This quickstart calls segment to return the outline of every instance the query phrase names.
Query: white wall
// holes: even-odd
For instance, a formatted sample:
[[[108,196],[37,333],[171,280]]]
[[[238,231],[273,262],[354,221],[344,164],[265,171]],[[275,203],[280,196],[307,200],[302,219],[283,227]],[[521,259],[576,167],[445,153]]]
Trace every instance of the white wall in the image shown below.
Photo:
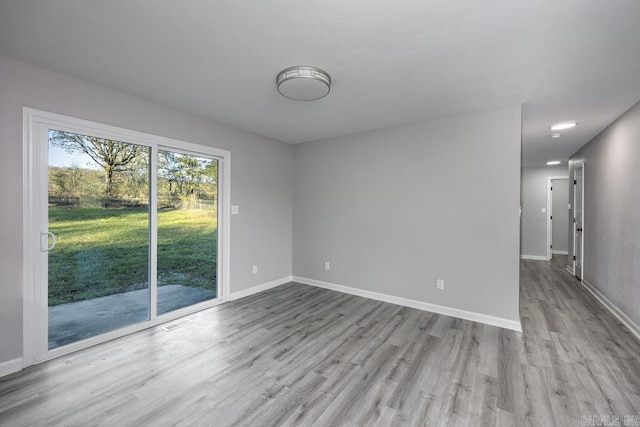
[[[0,173],[1,190],[0,217],[0,363],[22,356],[22,298],[23,292],[22,269],[22,229],[23,225],[22,196],[22,107],[26,106],[148,133],[230,150],[232,154],[231,202],[241,206],[240,215],[232,216],[231,233],[231,291],[235,292],[291,275],[292,207],[292,172],[293,148],[289,145],[217,123],[197,115],[189,114],[0,56],[0,157],[4,163]],[[255,264],[260,265],[260,274],[252,275],[250,267]]]
[[[558,253],[567,254],[569,242],[569,210],[568,206],[569,200],[569,178],[565,179],[556,179],[552,180],[552,214],[553,218],[552,225],[552,241],[553,253]]]
[[[433,121],[420,124],[302,144],[295,146],[294,177],[294,276],[317,280],[487,315],[519,322],[519,233],[518,216],[520,185],[521,114],[519,106]],[[445,291],[436,290],[436,278],[445,278]],[[323,261],[331,261],[331,271],[323,271]]]
[[[547,258],[547,212],[543,213],[542,209],[547,209],[548,181],[549,177],[564,177],[568,176],[568,166],[555,166],[552,167],[522,168],[521,175],[521,208],[522,206],[520,253],[522,257]]]
[[[571,157],[570,165],[572,178],[574,167],[578,161],[584,161],[584,254],[583,277],[638,326],[640,324],[640,180],[638,171],[640,164],[640,104],[639,102]],[[573,186],[570,186],[570,197],[573,198]],[[573,247],[569,247],[571,257]]]

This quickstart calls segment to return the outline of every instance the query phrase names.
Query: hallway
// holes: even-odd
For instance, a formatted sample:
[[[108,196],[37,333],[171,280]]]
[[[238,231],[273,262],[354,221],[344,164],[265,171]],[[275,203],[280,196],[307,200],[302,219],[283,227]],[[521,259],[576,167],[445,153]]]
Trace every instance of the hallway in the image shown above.
[[[624,425],[625,416],[630,425],[638,425],[640,409],[640,342],[566,270],[567,256],[556,256],[550,261],[521,260],[521,317],[523,328],[522,343],[522,367],[526,388],[535,393],[536,381],[543,381],[544,391],[538,398],[549,403],[548,410],[552,411],[557,425],[574,425],[576,419],[593,416],[609,421],[619,419],[620,425]],[[607,425],[590,423],[593,419],[587,418],[584,422],[588,425]],[[561,422],[557,415],[562,415],[567,423]]]

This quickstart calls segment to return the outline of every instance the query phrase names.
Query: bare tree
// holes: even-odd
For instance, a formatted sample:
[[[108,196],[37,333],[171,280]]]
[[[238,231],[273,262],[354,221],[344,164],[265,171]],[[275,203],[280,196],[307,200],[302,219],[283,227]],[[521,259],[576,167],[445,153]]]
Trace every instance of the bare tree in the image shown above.
[[[107,200],[115,197],[114,184],[114,174],[118,172],[124,172],[135,166],[137,161],[143,154],[147,152],[147,148],[139,145],[126,143],[113,140],[83,135],[60,131],[52,131],[50,135],[50,140],[53,145],[63,149],[69,153],[83,153],[87,155],[98,165],[104,170],[104,195]]]

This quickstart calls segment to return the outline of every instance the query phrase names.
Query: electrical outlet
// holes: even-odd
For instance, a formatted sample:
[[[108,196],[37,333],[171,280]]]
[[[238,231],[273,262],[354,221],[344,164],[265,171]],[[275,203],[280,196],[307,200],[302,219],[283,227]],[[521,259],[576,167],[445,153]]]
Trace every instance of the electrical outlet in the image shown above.
[[[231,213],[232,215],[236,215],[239,214],[239,206],[237,205],[232,205],[231,208]]]
[[[444,279],[437,279],[437,289],[440,290],[444,290]]]
[[[254,275],[258,273],[258,267],[259,266],[255,265],[252,267],[252,271]]]
[[[330,262],[326,261],[324,263],[324,270],[329,271],[330,269]]]

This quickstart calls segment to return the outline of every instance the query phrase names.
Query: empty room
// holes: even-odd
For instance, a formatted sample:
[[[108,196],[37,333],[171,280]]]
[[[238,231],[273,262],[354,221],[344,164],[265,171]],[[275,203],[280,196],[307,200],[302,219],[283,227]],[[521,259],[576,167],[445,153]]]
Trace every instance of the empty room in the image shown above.
[[[635,169],[640,163],[640,3],[634,0],[326,1],[153,1],[0,0],[0,296],[0,426],[524,426],[640,426],[640,190]]]

